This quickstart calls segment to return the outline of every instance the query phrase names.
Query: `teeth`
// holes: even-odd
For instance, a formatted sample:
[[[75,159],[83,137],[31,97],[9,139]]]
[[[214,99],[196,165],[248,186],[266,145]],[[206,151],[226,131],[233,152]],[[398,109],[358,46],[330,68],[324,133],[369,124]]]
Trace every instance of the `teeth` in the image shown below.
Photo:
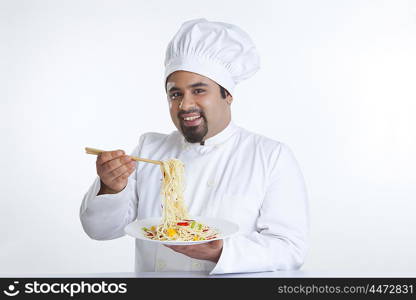
[[[200,117],[201,116],[194,116],[192,117],[188,117],[184,118],[184,120],[189,121],[194,120]]]

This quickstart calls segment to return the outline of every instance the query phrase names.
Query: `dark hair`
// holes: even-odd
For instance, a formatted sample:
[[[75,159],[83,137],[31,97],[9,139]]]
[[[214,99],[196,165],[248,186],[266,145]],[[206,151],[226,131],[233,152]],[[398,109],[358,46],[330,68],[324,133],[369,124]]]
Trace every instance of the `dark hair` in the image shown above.
[[[227,96],[231,94],[225,89],[225,88],[220,85],[219,84],[220,89],[220,93],[223,99],[226,99]],[[170,75],[166,78],[165,85],[165,91],[167,94],[167,82]]]
[[[226,99],[227,96],[230,95],[228,91],[223,87],[220,85],[219,84],[220,88],[220,92],[223,99]]]

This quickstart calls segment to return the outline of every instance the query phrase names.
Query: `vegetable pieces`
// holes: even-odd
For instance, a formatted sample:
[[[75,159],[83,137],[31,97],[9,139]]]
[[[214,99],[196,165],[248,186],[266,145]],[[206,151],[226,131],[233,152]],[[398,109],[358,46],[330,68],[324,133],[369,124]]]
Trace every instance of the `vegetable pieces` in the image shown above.
[[[174,224],[170,225],[167,229],[163,230],[162,225],[156,226],[152,226],[149,228],[144,227],[141,229],[145,232],[145,236],[151,239],[158,240],[162,240],[193,241],[199,241],[204,240],[213,239],[218,237],[218,232],[215,230],[194,220],[190,220],[184,219],[185,220],[180,220]]]

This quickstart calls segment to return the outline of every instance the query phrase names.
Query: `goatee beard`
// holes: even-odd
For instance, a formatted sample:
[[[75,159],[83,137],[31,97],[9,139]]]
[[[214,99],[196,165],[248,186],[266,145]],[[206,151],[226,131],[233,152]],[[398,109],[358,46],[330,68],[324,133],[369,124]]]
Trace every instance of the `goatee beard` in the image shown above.
[[[208,131],[207,123],[205,117],[201,115],[202,120],[201,124],[197,126],[184,126],[181,119],[180,125],[182,132],[187,142],[192,143],[201,143],[206,135]]]
[[[207,135],[208,129],[206,118],[203,112],[197,109],[192,109],[188,111],[186,111],[182,110],[178,112],[178,116],[182,133],[188,143],[200,143],[202,142],[204,137]],[[190,114],[191,113],[198,113],[202,119],[200,124],[197,126],[186,126],[184,125],[184,121],[182,115],[186,114]]]
[[[189,143],[201,143],[208,132],[208,128],[207,123],[205,118],[206,117],[201,114],[201,118],[202,118],[201,122],[202,123],[197,126],[185,126],[182,119],[180,119],[180,124],[183,136],[184,136],[186,141]]]

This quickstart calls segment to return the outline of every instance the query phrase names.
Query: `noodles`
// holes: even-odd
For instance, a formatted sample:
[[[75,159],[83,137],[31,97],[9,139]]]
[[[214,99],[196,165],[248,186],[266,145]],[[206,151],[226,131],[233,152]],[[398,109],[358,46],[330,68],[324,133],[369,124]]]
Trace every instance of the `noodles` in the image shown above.
[[[176,159],[172,159],[167,161],[163,161],[163,165],[161,166],[163,177],[162,191],[163,201],[163,212],[162,210],[163,229],[166,229],[170,227],[178,220],[184,219],[188,219],[188,214],[184,204],[183,194],[184,192],[184,184],[183,180],[184,176],[184,165],[180,160]]]
[[[142,228],[145,232],[147,237],[154,240],[164,240],[189,241],[208,240],[213,239],[218,237],[218,232],[215,230],[194,220],[190,219],[184,202],[184,165],[179,159],[171,159],[162,162],[161,169],[163,176],[162,188],[161,190],[163,207],[162,214],[162,224],[148,228]]]

